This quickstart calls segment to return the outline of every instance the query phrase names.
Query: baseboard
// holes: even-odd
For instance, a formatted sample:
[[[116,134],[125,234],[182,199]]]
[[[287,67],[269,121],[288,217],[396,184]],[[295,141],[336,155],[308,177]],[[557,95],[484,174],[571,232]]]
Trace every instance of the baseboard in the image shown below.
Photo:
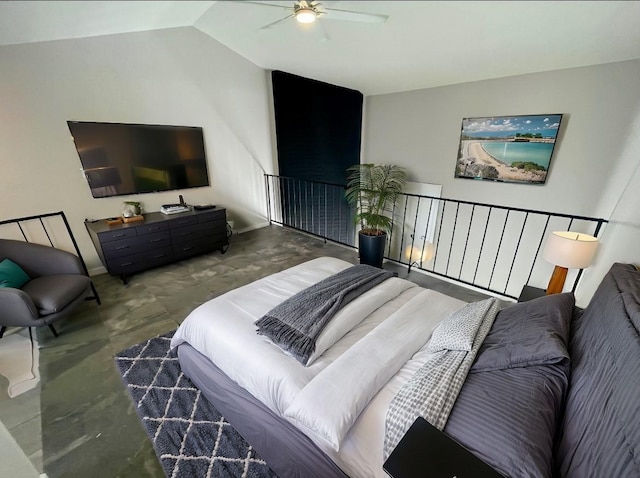
[[[239,234],[247,232],[265,227],[269,226],[269,222],[263,222],[265,223],[260,223],[250,226],[240,229],[234,232]]]
[[[98,266],[100,267],[93,268],[88,270],[89,277],[90,276],[94,276],[107,273],[107,271],[105,267],[103,266]]]

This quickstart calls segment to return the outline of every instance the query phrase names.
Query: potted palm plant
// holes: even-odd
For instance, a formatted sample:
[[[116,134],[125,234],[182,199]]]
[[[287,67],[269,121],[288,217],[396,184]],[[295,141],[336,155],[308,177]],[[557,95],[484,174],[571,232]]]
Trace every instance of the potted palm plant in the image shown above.
[[[398,196],[402,191],[407,181],[407,174],[404,168],[396,165],[380,164],[360,164],[348,168],[349,173],[345,197],[348,202],[356,207],[355,223],[360,224],[359,243],[360,262],[377,267],[382,267],[386,238],[391,229],[393,223],[392,208]]]

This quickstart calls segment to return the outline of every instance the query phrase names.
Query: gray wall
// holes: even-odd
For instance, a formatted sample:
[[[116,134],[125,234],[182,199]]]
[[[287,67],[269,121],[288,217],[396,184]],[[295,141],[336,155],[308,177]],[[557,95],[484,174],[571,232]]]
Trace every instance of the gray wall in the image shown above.
[[[172,192],[94,199],[81,172],[81,166],[66,124],[67,120],[119,122],[201,126],[204,131],[211,187],[180,191],[190,204],[213,203],[227,207],[236,229],[256,227],[265,223],[266,213],[263,172],[273,173],[270,115],[270,95],[266,72],[194,28],[178,28],[165,30],[0,47],[0,160],[2,164],[0,218],[6,219],[61,210],[66,213],[90,269],[99,268],[100,263],[83,224],[84,218],[101,218],[120,215],[123,200],[140,200],[146,211],[157,211],[162,204],[177,202],[178,192]]]
[[[443,197],[572,214],[611,218],[617,204],[639,203],[640,195],[632,187],[623,194],[640,156],[640,148],[632,131],[638,127],[634,122],[640,111],[640,60],[556,71],[385,95],[367,97],[366,106],[363,162],[391,162],[407,167],[413,181],[443,184]],[[453,178],[462,118],[472,116],[562,113],[564,117],[546,185],[507,184]],[[587,270],[578,294],[583,305],[611,260],[640,261],[640,249],[615,253],[622,241],[627,243],[630,232],[614,234],[609,228],[593,267]],[[637,232],[637,212],[624,212],[628,227]],[[550,264],[541,276],[548,278],[553,268]],[[630,225],[629,214],[636,216],[635,226]],[[544,279],[538,277],[536,285],[545,287]]]

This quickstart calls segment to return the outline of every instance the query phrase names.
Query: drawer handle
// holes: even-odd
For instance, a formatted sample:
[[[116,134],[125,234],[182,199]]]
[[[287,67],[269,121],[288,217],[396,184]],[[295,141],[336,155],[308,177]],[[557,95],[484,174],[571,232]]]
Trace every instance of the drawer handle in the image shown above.
[[[126,262],[128,263],[124,263],[120,264],[121,267],[133,265],[133,262]]]
[[[160,255],[155,255],[154,258],[160,258],[165,257],[165,254],[158,254]]]
[[[183,248],[183,251],[188,251],[194,248],[191,246],[190,246],[188,247]]]
[[[127,245],[123,246],[116,247],[116,250],[121,250],[129,248],[129,246]]]
[[[161,239],[157,238],[159,239],[154,239],[150,241],[151,243],[160,242],[163,240]]]
[[[115,234],[111,237],[117,238],[119,237],[123,237],[126,235],[123,233],[119,233],[121,234]]]

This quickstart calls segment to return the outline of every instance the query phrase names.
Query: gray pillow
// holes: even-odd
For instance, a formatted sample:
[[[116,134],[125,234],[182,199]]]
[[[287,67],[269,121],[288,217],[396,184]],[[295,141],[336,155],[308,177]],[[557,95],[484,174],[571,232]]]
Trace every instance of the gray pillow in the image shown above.
[[[570,327],[575,301],[572,293],[564,293],[551,295],[512,305],[500,311],[475,360],[470,372],[487,371],[529,366],[554,364],[569,358],[567,349]]]

